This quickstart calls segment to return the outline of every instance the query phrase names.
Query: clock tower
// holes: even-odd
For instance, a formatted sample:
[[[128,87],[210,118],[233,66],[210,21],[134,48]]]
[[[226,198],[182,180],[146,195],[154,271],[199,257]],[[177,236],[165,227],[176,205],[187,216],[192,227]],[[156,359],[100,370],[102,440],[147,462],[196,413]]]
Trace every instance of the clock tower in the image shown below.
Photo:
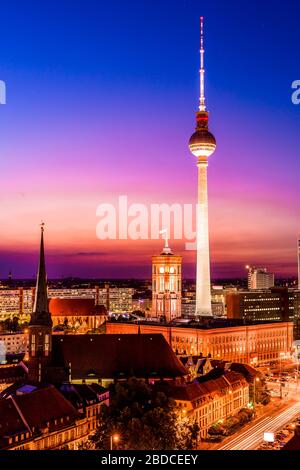
[[[152,256],[152,316],[162,318],[168,322],[177,317],[181,317],[181,274],[182,256],[175,256],[169,247],[167,238],[165,238],[165,245],[162,251],[159,255]]]
[[[33,381],[40,382],[42,381],[45,374],[45,369],[50,366],[51,360],[52,338],[52,321],[48,306],[47,281],[45,265],[44,246],[44,225],[42,222],[41,228],[40,255],[34,305],[29,325],[29,355],[28,378]]]

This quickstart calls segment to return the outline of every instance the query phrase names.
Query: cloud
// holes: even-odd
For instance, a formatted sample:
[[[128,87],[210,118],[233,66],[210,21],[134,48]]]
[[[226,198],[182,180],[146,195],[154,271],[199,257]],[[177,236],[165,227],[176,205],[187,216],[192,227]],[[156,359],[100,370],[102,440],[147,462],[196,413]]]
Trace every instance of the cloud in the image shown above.
[[[107,252],[97,252],[91,251],[93,252],[83,252],[71,253],[64,255],[67,257],[98,257],[107,256],[110,254]]]

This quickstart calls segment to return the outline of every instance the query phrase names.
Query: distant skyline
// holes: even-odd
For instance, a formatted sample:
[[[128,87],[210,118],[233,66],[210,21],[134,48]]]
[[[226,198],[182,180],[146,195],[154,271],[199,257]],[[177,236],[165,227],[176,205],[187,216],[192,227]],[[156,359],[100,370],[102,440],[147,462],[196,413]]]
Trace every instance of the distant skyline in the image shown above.
[[[116,278],[151,277],[151,255],[160,251],[164,241],[97,240],[96,235],[96,208],[101,202],[114,203],[120,195],[127,195],[131,203],[195,203],[197,172],[195,162],[188,149],[188,140],[194,129],[199,91],[199,15],[205,18],[206,105],[210,113],[210,128],[217,140],[217,149],[209,162],[209,210],[212,278],[245,276],[244,265],[266,266],[278,276],[297,276],[297,237],[300,232],[299,176],[300,172],[299,137],[300,107],[291,103],[291,83],[299,78],[300,42],[299,19],[300,5],[297,0],[275,1],[271,4],[257,0],[215,0],[204,2],[193,0],[140,2],[136,0],[107,2],[87,0],[52,2],[45,5],[36,0],[21,3],[14,0],[1,4],[1,28],[0,79],[5,81],[7,89],[6,104],[0,106],[1,209],[0,278],[7,278],[10,269],[15,279],[36,277],[39,241],[39,222],[46,221],[45,242],[48,277]],[[183,277],[195,278],[195,252],[184,251],[184,242],[170,240],[172,249],[183,256]]]

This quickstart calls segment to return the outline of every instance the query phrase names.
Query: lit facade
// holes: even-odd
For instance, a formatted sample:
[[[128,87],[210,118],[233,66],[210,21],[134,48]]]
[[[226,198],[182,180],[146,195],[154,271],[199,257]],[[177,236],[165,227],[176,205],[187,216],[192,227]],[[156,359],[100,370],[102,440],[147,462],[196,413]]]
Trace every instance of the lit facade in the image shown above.
[[[100,288],[98,292],[98,298],[97,303],[100,305],[105,305],[105,306],[109,312],[121,313],[124,312],[131,312],[133,309],[133,299],[134,289],[127,287],[112,287],[106,284],[105,288]]]
[[[254,292],[244,291],[239,291],[227,294],[226,298],[227,308],[227,318],[238,318],[255,321],[290,321],[299,318],[300,314],[299,306],[300,298],[300,292],[285,288],[273,288],[266,291],[258,291]]]
[[[263,289],[268,289],[274,287],[274,274],[267,271],[267,268],[263,268],[249,267],[248,272],[248,289],[250,290]]]
[[[245,379],[239,374],[229,372],[225,375],[219,378],[206,382],[203,384],[196,382],[186,385],[185,389],[178,387],[173,397],[179,409],[181,416],[186,417],[198,424],[201,438],[206,438],[210,427],[218,421],[227,419],[230,416],[234,416],[242,409],[247,407],[249,403],[249,385]]]
[[[152,256],[152,316],[157,317],[163,317],[167,322],[181,315],[181,274],[182,256],[175,256],[167,245],[166,245],[160,255]]]
[[[33,294],[32,289],[27,289],[19,288],[17,289],[0,289],[0,321],[4,321],[8,319],[15,317],[19,318],[21,322],[29,321],[30,315],[32,311],[33,305]]]
[[[134,308],[133,299],[134,289],[125,287],[111,287],[108,285],[103,288],[98,287],[90,288],[52,288],[48,289],[48,298],[75,299],[94,299],[96,305],[103,305],[109,310],[113,312],[131,312]],[[30,288],[6,289],[0,289],[0,321],[4,321],[8,319],[18,318],[20,322],[29,322],[33,309],[35,297],[35,287]]]
[[[29,397],[27,404],[23,397],[9,397],[0,401],[0,409],[3,415],[12,420],[7,424],[6,435],[0,435],[0,449],[11,450],[76,450],[87,441],[89,437],[96,429],[99,424],[99,418],[102,404],[109,405],[109,391],[102,388],[94,384],[90,389],[90,393],[88,399],[82,399],[80,387],[77,387],[77,395],[78,405],[75,407],[59,392],[52,387],[47,390],[40,389],[35,392],[35,396]],[[40,405],[39,395],[43,395],[51,400],[53,393],[56,401],[57,411],[51,407],[51,412],[41,409],[38,417],[34,416],[31,405],[36,409],[38,404]],[[16,421],[22,424],[13,426],[13,422]],[[0,415],[0,423],[5,418]],[[48,401],[48,407],[54,404]],[[91,388],[97,387],[97,392]],[[48,418],[52,414],[52,419]]]
[[[213,328],[202,328],[191,326],[175,326],[154,324],[146,323],[137,325],[132,323],[113,323],[108,322],[106,325],[106,332],[119,334],[124,333],[162,333],[176,353],[180,355],[202,355],[205,357],[210,356],[214,358],[232,362],[238,362],[250,364],[262,364],[269,361],[276,361],[280,359],[280,354],[283,353],[288,356],[292,350],[293,336],[293,322],[287,322],[269,323],[241,326]]]
[[[82,298],[61,298],[57,299],[52,297],[49,302],[49,308],[53,324],[53,328],[60,326],[65,327],[82,334],[98,329],[105,321],[107,317],[107,313],[106,308],[102,305],[95,305],[94,299]]]
[[[3,334],[0,334],[0,364],[4,359],[6,354],[15,354],[27,352],[28,348],[28,334],[22,333],[7,333]]]
[[[134,288],[122,287],[112,287],[107,283],[103,288],[98,286],[91,288],[71,288],[67,289],[63,288],[59,289],[49,289],[49,298],[80,299],[94,299],[96,305],[104,305],[108,311],[115,312],[130,312],[133,308],[133,303],[132,299],[134,292]]]

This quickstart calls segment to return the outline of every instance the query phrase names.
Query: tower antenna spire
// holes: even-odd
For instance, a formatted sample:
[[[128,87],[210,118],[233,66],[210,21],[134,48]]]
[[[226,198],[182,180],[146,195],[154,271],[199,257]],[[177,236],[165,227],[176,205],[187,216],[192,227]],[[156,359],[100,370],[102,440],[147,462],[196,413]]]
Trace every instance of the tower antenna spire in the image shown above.
[[[203,21],[204,19],[202,15],[200,18],[200,97],[199,110],[201,111],[205,111],[206,109],[205,103],[204,88],[204,76],[205,72],[204,67],[204,34]]]

